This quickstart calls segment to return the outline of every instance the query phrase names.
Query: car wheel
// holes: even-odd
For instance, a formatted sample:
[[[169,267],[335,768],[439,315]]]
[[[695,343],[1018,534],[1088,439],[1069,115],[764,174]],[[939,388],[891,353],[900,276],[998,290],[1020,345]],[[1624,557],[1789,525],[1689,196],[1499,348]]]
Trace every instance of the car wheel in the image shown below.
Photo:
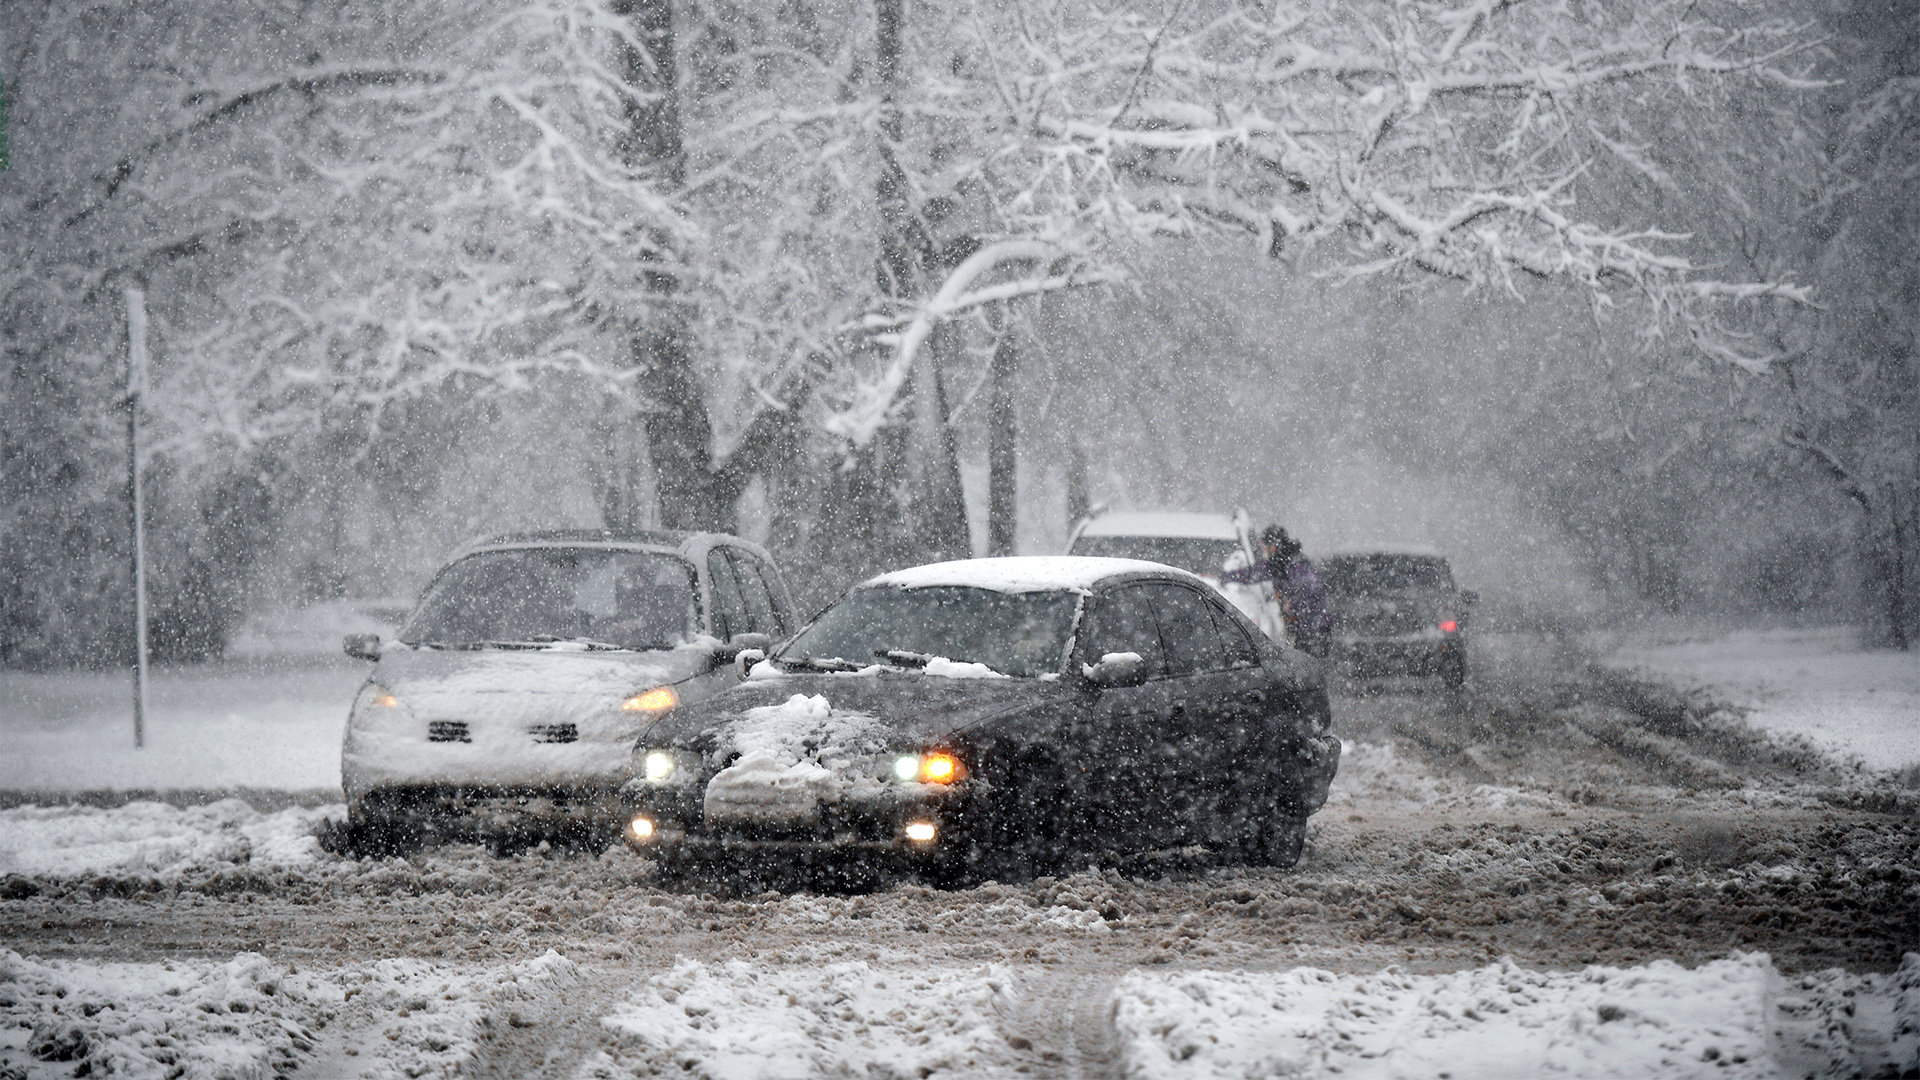
[[[1284,869],[1296,866],[1301,856],[1306,835],[1306,818],[1283,814],[1278,814],[1254,827],[1243,839],[1243,851],[1249,864]]]
[[[1467,676],[1467,665],[1464,651],[1455,650],[1447,655],[1442,661],[1441,674],[1443,681],[1449,688],[1456,689],[1463,687]]]
[[[416,823],[407,818],[379,817],[350,812],[345,823],[325,821],[316,836],[323,850],[353,859],[411,855],[424,846],[424,836]]]

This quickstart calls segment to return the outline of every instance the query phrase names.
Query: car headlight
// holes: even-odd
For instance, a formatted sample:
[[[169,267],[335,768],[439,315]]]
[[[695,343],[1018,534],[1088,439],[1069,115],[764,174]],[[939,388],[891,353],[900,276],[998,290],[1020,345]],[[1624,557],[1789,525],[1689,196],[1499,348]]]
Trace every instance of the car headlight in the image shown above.
[[[369,681],[362,687],[352,706],[352,714],[357,716],[372,710],[384,710],[399,709],[401,705],[399,699],[381,684]]]
[[[677,767],[677,762],[672,752],[664,749],[655,749],[645,752],[642,762],[642,773],[645,780],[652,783],[664,783],[671,779]]]
[[[965,777],[965,767],[954,754],[943,752],[931,752],[923,754],[898,756],[894,761],[892,770],[895,778],[902,782],[915,782],[939,784],[949,784],[958,782]]]
[[[625,700],[621,707],[625,711],[658,713],[675,707],[678,703],[677,694],[671,686],[660,686],[632,696]]]

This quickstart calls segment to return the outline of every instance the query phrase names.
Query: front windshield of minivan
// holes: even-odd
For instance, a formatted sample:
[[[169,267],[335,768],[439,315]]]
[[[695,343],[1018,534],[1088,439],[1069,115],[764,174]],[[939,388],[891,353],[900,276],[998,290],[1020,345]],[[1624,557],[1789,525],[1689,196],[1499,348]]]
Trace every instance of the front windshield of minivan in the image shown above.
[[[1029,677],[1060,671],[1081,596],[1068,590],[1012,593],[967,586],[905,588],[878,586],[852,591],[827,610],[773,658],[781,666],[841,670],[880,663],[919,668],[931,657],[981,664],[1008,676]]]
[[[694,567],[676,555],[631,550],[557,547],[481,552],[462,558],[441,572],[399,636],[406,644],[454,647],[508,647],[566,643],[634,650],[666,649],[690,641],[699,630]]]

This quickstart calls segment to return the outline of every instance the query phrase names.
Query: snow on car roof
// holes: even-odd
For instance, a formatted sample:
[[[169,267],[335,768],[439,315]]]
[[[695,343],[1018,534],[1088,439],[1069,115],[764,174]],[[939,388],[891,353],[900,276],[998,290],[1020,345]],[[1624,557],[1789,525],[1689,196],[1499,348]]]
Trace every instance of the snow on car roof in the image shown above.
[[[1152,536],[1236,540],[1238,536],[1232,516],[1226,514],[1178,511],[1124,511],[1104,514],[1086,523],[1079,535],[1086,536]]]
[[[1011,593],[1087,589],[1101,580],[1122,573],[1147,571],[1191,577],[1184,571],[1145,560],[1075,556],[1020,556],[951,561],[924,565],[880,575],[860,584],[860,588],[886,586],[909,588],[944,586],[966,586]]]

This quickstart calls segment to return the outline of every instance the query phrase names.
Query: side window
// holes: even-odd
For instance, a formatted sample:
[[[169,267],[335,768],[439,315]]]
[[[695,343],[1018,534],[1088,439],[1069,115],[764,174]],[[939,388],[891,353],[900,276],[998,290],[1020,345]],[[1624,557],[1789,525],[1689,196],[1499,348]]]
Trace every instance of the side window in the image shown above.
[[[1214,625],[1211,604],[1195,591],[1178,585],[1158,584],[1151,588],[1154,609],[1167,658],[1167,675],[1177,677],[1227,669],[1229,665]]]
[[[1257,646],[1246,628],[1227,606],[1216,602],[1212,604],[1214,624],[1228,668],[1241,669],[1259,666],[1259,655]]]
[[[758,561],[744,550],[729,548],[728,553],[747,614],[748,624],[744,632],[761,633],[776,638],[783,636],[770,590],[763,577]]]
[[[712,634],[723,641],[729,640],[733,635],[748,632],[749,620],[744,602],[730,562],[724,548],[716,547],[710,551],[707,561],[708,574],[713,597]]]
[[[1123,585],[1096,597],[1083,620],[1079,634],[1079,652],[1082,663],[1095,663],[1106,653],[1131,652],[1140,654],[1144,659],[1149,678],[1163,677],[1166,670],[1166,659],[1153,615],[1151,599],[1145,587]]]

